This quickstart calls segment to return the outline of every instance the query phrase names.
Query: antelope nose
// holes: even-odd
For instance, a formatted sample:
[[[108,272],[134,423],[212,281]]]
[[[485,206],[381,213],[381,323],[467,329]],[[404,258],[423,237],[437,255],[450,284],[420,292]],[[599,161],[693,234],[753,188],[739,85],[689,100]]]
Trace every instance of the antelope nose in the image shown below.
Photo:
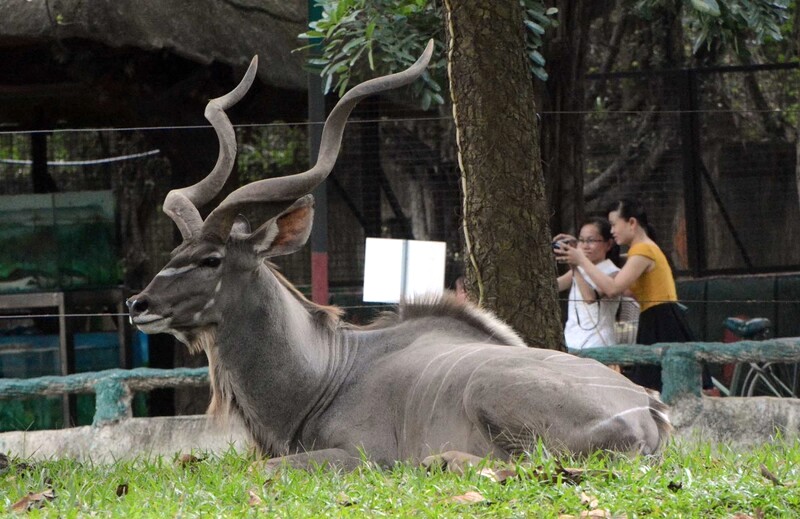
[[[134,316],[140,314],[144,312],[148,309],[149,305],[148,300],[144,298],[138,299],[134,298],[130,298],[126,300],[126,304],[129,310],[130,315]]]

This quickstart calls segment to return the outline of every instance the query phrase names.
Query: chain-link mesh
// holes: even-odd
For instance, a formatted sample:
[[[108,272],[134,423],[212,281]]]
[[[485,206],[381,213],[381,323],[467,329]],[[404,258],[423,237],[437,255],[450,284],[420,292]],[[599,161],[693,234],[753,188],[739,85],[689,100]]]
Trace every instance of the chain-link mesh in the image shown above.
[[[644,201],[660,242],[678,271],[699,274],[791,270],[800,267],[800,248],[790,246],[800,234],[796,164],[798,101],[795,89],[800,71],[793,69],[624,74],[589,78],[588,90],[595,95],[585,113],[541,115],[543,126],[553,117],[582,117],[585,132],[584,169],[587,213],[603,213],[606,202],[626,195]],[[329,276],[332,287],[359,286],[362,277],[364,238],[370,235],[447,241],[452,273],[459,270],[461,246],[460,221],[460,190],[451,118],[390,108],[374,103],[359,108],[348,123],[339,160],[327,185],[329,201],[328,228]],[[193,130],[176,128],[165,131],[58,131],[47,135],[48,173],[58,191],[109,191],[116,201],[116,247],[124,280],[136,288],[149,279],[166,260],[177,238],[173,223],[160,212],[160,203],[171,186],[181,185],[169,163],[180,159],[153,145],[163,138],[190,138]],[[307,169],[307,124],[274,124],[236,128],[240,151],[234,184]],[[16,162],[32,158],[32,134],[4,133],[0,135],[0,197],[33,193],[32,166]],[[276,260],[287,276],[301,286],[310,284],[309,251]],[[269,209],[247,208],[254,227],[270,217]],[[90,159],[146,154],[155,154],[100,164]],[[217,150],[212,150],[207,163],[210,170]],[[81,166],[60,163],[86,159]]]

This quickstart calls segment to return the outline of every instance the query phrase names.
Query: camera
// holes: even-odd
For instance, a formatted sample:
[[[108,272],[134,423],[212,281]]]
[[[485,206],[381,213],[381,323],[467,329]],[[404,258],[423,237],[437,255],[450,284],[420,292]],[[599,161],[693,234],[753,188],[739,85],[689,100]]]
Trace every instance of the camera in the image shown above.
[[[565,246],[576,246],[576,242],[577,241],[573,240],[563,239],[565,240],[560,240],[552,243],[552,246],[553,250],[559,250],[559,245],[563,244]]]

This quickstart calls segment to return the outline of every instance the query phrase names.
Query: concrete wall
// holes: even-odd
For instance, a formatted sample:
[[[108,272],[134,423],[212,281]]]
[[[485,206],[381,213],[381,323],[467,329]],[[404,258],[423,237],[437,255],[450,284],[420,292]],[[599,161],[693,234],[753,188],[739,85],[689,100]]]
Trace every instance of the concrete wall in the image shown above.
[[[217,424],[203,415],[190,416],[143,418],[131,418],[115,424],[100,426],[85,426],[59,430],[17,431],[0,434],[0,452],[13,456],[38,460],[57,458],[69,458],[99,462],[112,462],[117,459],[128,459],[142,457],[172,456],[177,453],[206,452],[222,453],[233,447],[242,452],[248,445],[245,432],[240,425],[234,424],[224,427]]]

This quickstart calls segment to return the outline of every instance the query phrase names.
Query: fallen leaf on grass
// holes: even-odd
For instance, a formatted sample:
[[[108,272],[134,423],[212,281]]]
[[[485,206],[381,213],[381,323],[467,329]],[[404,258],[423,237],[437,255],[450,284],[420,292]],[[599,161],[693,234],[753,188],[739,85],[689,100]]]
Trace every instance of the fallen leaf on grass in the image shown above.
[[[195,456],[191,454],[183,454],[178,458],[177,462],[180,466],[184,468],[188,467],[193,466],[203,461],[204,459]]]
[[[607,510],[596,509],[582,512],[579,517],[584,518],[612,518],[611,514]]]
[[[581,491],[580,498],[581,504],[593,509],[597,508],[599,502],[597,498],[589,495]]]
[[[485,498],[479,493],[474,491],[470,491],[462,495],[451,497],[445,500],[448,502],[466,504],[473,504],[485,501]]]
[[[258,506],[262,504],[262,500],[258,494],[252,489],[251,488],[248,492],[249,498],[248,502],[249,506]]]
[[[459,475],[464,475],[466,471],[467,467],[478,467],[484,460],[477,456],[458,451],[448,451],[443,453],[429,456],[422,460],[421,465],[425,468],[429,470],[436,468],[443,471],[447,471]]]
[[[123,483],[118,485],[116,489],[116,493],[117,497],[122,497],[128,494],[128,483]]]
[[[557,465],[553,473],[548,472],[541,466],[534,469],[530,475],[540,481],[546,481],[557,482],[560,475],[562,482],[574,484],[579,484],[587,477],[617,477],[612,471],[606,470],[585,469],[565,467]]]
[[[480,475],[486,477],[491,480],[502,484],[506,482],[508,479],[517,477],[517,471],[513,468],[505,468],[496,470],[491,468],[483,468],[477,472]]]
[[[349,496],[342,492],[337,497],[337,504],[340,506],[344,507],[348,507],[353,505],[356,504],[356,501],[352,500]]]
[[[559,474],[563,480],[576,484],[581,483],[585,477],[596,477],[600,476],[613,475],[612,471],[598,470],[591,470],[559,466],[552,479],[556,479]]]
[[[18,512],[26,512],[36,507],[41,507],[48,501],[52,501],[55,497],[55,493],[51,488],[39,493],[30,493],[12,505],[11,510]]]
[[[760,464],[760,471],[761,475],[770,481],[776,486],[784,486],[781,482],[775,475],[770,472],[764,464]]]
[[[732,516],[732,519],[764,519],[765,515],[761,508],[756,508],[753,515],[750,515],[742,512],[738,512]]]
[[[610,514],[609,510],[595,509],[596,510],[585,511],[581,512],[579,516],[572,515],[568,514],[560,514],[557,519],[567,519],[590,518],[613,518],[614,516]]]
[[[26,472],[25,471],[31,470],[35,467],[23,462],[15,462],[4,453],[0,453],[0,475],[12,469],[14,469],[16,473]]]

